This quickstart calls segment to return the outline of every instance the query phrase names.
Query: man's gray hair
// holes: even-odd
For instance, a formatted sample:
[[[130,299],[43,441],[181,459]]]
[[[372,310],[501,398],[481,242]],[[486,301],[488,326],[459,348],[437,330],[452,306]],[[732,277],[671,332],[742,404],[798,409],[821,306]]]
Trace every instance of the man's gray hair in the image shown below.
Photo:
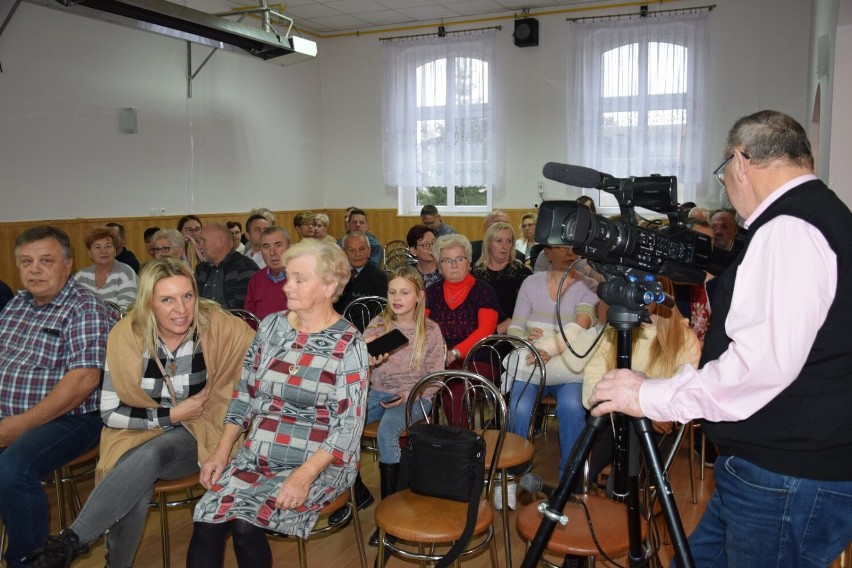
[[[762,165],[775,160],[780,160],[799,167],[813,169],[814,163],[811,146],[804,129],[793,117],[777,111],[765,110],[739,119],[731,129],[726,140],[725,157],[732,155],[735,148],[741,147],[754,165]]]

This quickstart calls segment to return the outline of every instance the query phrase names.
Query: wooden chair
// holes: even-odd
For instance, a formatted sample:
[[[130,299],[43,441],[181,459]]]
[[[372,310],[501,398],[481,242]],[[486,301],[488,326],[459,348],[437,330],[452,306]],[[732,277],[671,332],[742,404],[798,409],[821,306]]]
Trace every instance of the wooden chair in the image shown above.
[[[320,517],[312,530],[308,539],[297,537],[299,562],[300,568],[307,568],[307,561],[306,544],[307,540],[315,535],[321,535],[337,531],[346,526],[352,519],[354,527],[356,544],[358,550],[361,567],[366,568],[367,561],[362,528],[357,507],[351,506],[356,500],[354,487],[350,487],[349,491],[342,492],[335,500],[320,511]],[[330,524],[330,514],[344,507],[346,508],[346,515],[334,524]],[[270,531],[266,531],[269,536],[275,538],[283,538],[280,534]]]
[[[199,499],[203,492],[194,495],[193,488],[199,485],[199,474],[195,473],[184,477],[173,480],[158,480],[155,485],[154,492],[154,500],[149,507],[158,509],[160,514],[160,521],[163,568],[170,568],[170,552],[168,518],[168,509],[191,505]],[[185,492],[185,497],[169,500],[169,493]]]
[[[242,319],[255,331],[259,328],[260,324],[259,318],[254,314],[248,310],[235,308],[233,309],[229,309],[228,312]]]
[[[462,385],[461,399],[469,406],[467,415],[467,428],[482,430],[486,441],[487,467],[484,500],[480,501],[473,537],[462,554],[461,558],[489,548],[492,566],[497,566],[497,548],[493,536],[493,511],[491,504],[494,477],[504,439],[507,416],[506,405],[501,393],[489,380],[470,372],[448,370],[427,375],[413,387],[406,408],[407,424],[410,428],[415,405],[420,403],[424,394],[434,392],[433,398],[438,398],[444,393],[450,393],[449,386],[456,382]],[[379,533],[378,566],[384,567],[387,553],[422,563],[436,561],[442,554],[436,551],[437,546],[449,545],[460,537],[465,525],[469,504],[416,494],[404,489],[385,498],[376,507],[375,518]],[[446,416],[438,405],[429,413],[424,405],[420,407],[428,423],[447,423]],[[484,408],[481,413],[473,412],[473,404]],[[485,419],[476,424],[477,415]]]
[[[517,410],[518,400],[511,397],[516,381],[523,386],[522,394],[528,389],[535,390],[535,397],[532,408],[537,409],[546,380],[546,371],[544,362],[535,347],[525,339],[514,336],[497,334],[489,336],[479,341],[469,351],[462,366],[466,370],[484,375],[487,371],[500,378],[498,387],[507,405],[508,414],[506,427],[507,431],[497,468],[500,474],[500,488],[503,506],[501,511],[506,559],[511,559],[511,532],[509,527],[508,484],[521,476],[522,473],[510,474],[508,469],[527,464],[524,474],[531,469],[535,451],[533,446],[534,416],[519,416]],[[513,433],[515,421],[529,419],[529,426],[523,436]],[[528,356],[532,358],[532,364],[527,366],[526,361]]]
[[[387,299],[380,296],[365,296],[354,300],[347,305],[342,314],[344,318],[355,326],[359,331],[363,332],[372,319],[382,311],[387,304]]]

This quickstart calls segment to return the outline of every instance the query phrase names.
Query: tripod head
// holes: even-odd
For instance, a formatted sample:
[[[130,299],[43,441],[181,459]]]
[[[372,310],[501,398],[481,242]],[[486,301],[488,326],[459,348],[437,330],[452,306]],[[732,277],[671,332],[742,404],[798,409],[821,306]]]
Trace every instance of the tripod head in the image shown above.
[[[657,303],[669,306],[674,304],[673,300],[665,292],[662,285],[653,274],[621,265],[604,265],[594,262],[589,263],[597,271],[607,277],[606,281],[598,286],[597,293],[600,298],[609,305],[608,316],[609,323],[617,330],[622,330],[636,328],[641,322],[652,323],[646,307],[652,304]]]

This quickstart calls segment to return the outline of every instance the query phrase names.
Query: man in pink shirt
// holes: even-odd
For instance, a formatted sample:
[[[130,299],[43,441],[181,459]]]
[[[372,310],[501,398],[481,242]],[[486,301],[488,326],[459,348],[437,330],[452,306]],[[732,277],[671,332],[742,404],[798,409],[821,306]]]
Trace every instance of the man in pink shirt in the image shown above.
[[[846,205],[814,175],[811,148],[804,130],[792,117],[773,111],[763,111],[738,120],[727,137],[724,162],[714,172],[749,231],[746,244],[734,262],[719,278],[713,301],[713,319],[706,337],[699,371],[689,366],[673,378],[651,378],[625,369],[608,372],[589,398],[595,416],[615,411],[660,421],[703,419],[705,434],[721,448],[714,472],[716,488],[701,522],[688,541],[697,566],[828,566],[852,539],[852,367],[852,215]]]

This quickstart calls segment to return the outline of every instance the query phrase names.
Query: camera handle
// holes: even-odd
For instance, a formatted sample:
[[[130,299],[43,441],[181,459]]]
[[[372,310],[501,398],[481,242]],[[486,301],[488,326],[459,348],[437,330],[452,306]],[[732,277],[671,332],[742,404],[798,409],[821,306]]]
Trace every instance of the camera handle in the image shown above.
[[[614,478],[614,493],[627,504],[627,522],[629,541],[629,562],[631,567],[646,565],[647,561],[642,545],[641,532],[641,513],[638,506],[638,473],[629,471],[629,438],[630,426],[637,437],[650,475],[657,488],[657,493],[679,565],[683,568],[693,568],[694,564],[668,478],[653,439],[650,421],[646,418],[630,418],[620,413],[615,413],[616,433],[616,448],[613,472]],[[547,509],[524,558],[521,568],[535,568],[538,563],[570,497],[571,491],[590,452],[597,433],[607,422],[607,417],[590,417],[571,450],[564,473],[557,487],[548,500]],[[629,282],[626,287],[622,281],[606,286],[619,278],[611,277],[598,288],[600,297],[610,305],[607,318],[617,333],[617,368],[630,368],[632,348],[632,331],[644,320],[648,319],[646,305],[632,300],[643,297],[643,288],[648,288],[649,282]],[[626,290],[634,285],[636,290]]]

